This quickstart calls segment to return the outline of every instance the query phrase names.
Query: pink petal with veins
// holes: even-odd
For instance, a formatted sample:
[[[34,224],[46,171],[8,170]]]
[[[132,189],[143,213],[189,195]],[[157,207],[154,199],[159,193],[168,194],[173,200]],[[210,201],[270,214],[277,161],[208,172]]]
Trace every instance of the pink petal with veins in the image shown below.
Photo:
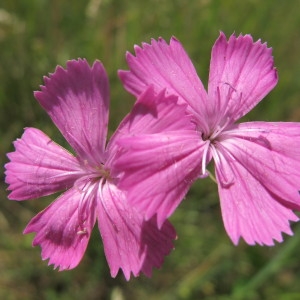
[[[42,255],[43,260],[49,259],[49,265],[54,265],[54,269],[58,267],[60,271],[74,268],[78,265],[82,258],[86,249],[92,230],[96,220],[95,197],[96,186],[88,185],[80,190],[79,187],[70,189],[63,194],[54,202],[32,219],[23,232],[27,234],[35,231],[36,235],[33,241],[33,246],[41,245]]]
[[[191,112],[197,115],[201,118],[207,101],[207,94],[202,84],[190,59],[179,41],[173,37],[168,45],[161,37],[157,41],[152,39],[151,44],[143,43],[141,47],[135,46],[135,56],[129,53],[126,56],[127,61],[130,71],[119,71],[119,75],[126,89],[137,97],[150,85],[153,85],[156,92],[166,89],[169,94],[173,94],[179,97],[179,101],[187,103]]]
[[[150,277],[153,267],[160,267],[163,262],[164,256],[169,254],[173,247],[172,241],[177,237],[174,229],[170,223],[165,222],[160,231],[157,227],[155,219],[148,221],[144,221],[143,217],[127,201],[125,194],[114,185],[106,183],[98,194],[98,225],[103,240],[104,248],[107,260],[110,267],[112,277],[115,277],[121,268],[126,279],[129,280],[131,273],[137,277],[141,272]]]
[[[202,165],[198,163],[202,153],[204,144],[199,138],[195,131],[181,130],[168,133],[154,134],[148,134],[122,138],[118,141],[125,149],[116,162],[117,167],[123,170],[124,175],[121,179],[119,186],[128,191],[128,196],[129,202],[145,215],[147,221],[156,214],[159,227],[170,216],[182,200],[194,180],[200,175]]]
[[[109,101],[109,88],[108,79],[104,68],[101,62],[95,61],[92,67],[89,66],[86,60],[80,60],[67,61],[67,68],[57,67],[54,73],[48,77],[44,77],[45,86],[41,86],[41,91],[35,92],[35,97],[46,111],[69,143],[82,160],[86,160],[90,163],[95,165],[104,160],[104,152],[107,132]]]
[[[254,42],[250,35],[239,36],[231,35],[228,41],[222,32],[212,48],[209,77],[208,90],[209,99],[212,107],[209,117],[221,122],[223,117],[229,117],[234,122],[243,116],[247,113],[274,88],[278,80],[276,71],[272,55],[272,50],[260,41]],[[207,121],[213,123],[211,119]]]
[[[26,200],[36,198],[54,193],[69,188],[74,184],[75,180],[81,176],[83,172],[77,159],[66,150],[55,143],[47,136],[39,130],[34,128],[26,128],[22,137],[14,142],[15,151],[8,154],[10,162],[5,165],[6,171],[6,183],[9,184],[8,190],[10,190],[9,199],[18,200]]]

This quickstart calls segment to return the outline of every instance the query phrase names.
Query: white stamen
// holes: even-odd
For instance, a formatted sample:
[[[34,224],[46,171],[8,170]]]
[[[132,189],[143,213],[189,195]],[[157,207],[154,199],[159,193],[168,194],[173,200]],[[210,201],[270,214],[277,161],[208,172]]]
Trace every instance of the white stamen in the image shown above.
[[[83,235],[87,234],[87,229],[86,228],[82,228],[84,229],[82,230],[77,231],[78,236],[79,235]]]
[[[202,176],[206,176],[207,174],[206,168],[207,160],[208,151],[210,147],[210,143],[209,139],[206,143],[203,154],[202,161]]]
[[[223,132],[223,131],[228,125],[229,124],[231,123],[231,119],[228,117],[226,117],[226,119],[223,125],[221,126],[219,126],[215,129],[210,137],[211,142],[212,141],[222,132]]]

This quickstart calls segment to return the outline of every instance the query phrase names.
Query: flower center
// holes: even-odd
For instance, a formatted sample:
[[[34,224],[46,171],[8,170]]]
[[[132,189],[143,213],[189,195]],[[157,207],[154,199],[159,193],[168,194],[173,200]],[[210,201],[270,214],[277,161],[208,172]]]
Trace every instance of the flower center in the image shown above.
[[[82,167],[86,173],[74,183],[74,186],[78,191],[80,195],[80,200],[78,206],[78,222],[77,235],[84,237],[89,234],[87,225],[88,219],[87,213],[88,207],[95,207],[95,193],[102,189],[103,185],[108,181],[112,180],[111,173],[109,169],[103,164],[96,166],[91,166],[87,160],[85,160]]]
[[[201,177],[204,176],[208,176],[208,172],[206,168],[206,167],[209,162],[211,158],[216,156],[218,152],[217,147],[218,142],[220,142],[220,136],[222,133],[228,126],[231,122],[230,118],[226,117],[224,121],[219,123],[223,125],[218,125],[213,129],[212,129],[208,135],[202,133],[201,138],[206,142],[204,148],[202,160],[202,173]]]
[[[101,164],[96,166],[92,166],[87,160],[84,160],[83,163],[83,168],[85,169],[86,173],[87,174],[83,177],[85,178],[89,178],[91,180],[99,180],[101,179],[104,183],[108,180],[109,180],[113,179],[111,177],[110,171],[105,165],[101,163]]]
[[[111,171],[102,164],[100,166],[95,168],[96,169],[96,173],[102,178],[104,179],[102,180],[108,181],[106,180],[111,180],[110,172]]]

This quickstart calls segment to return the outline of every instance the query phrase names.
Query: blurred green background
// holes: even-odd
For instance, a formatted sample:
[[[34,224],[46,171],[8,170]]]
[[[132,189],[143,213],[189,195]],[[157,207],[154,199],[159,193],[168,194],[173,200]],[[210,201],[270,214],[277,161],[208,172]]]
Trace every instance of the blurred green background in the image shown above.
[[[42,76],[54,71],[56,64],[64,65],[68,59],[86,57],[90,63],[99,58],[104,64],[110,77],[111,91],[110,134],[133,104],[133,97],[125,92],[117,76],[117,70],[126,68],[125,51],[132,51],[134,45],[161,36],[168,40],[173,35],[180,39],[193,61],[203,82],[207,82],[211,47],[222,29],[227,36],[233,33],[251,33],[255,40],[260,38],[272,47],[279,74],[279,85],[247,116],[247,120],[265,120],[300,121],[300,18],[299,1],[261,0],[236,1],[232,0],[147,0],[92,0],[88,1],[44,0],[0,0],[0,152],[1,166],[7,161],[5,153],[13,150],[12,141],[21,136],[24,127],[31,126],[40,128],[59,143],[66,146],[65,142],[47,116],[34,99],[33,93],[42,83]],[[176,227],[179,237],[175,244],[175,249],[166,259],[160,270],[155,270],[151,279],[141,276],[126,282],[121,274],[111,280],[105,259],[99,234],[95,229],[86,254],[80,265],[72,271],[58,272],[41,260],[39,247],[31,248],[32,235],[22,235],[22,230],[30,219],[51,201],[53,197],[21,203],[8,200],[2,172],[0,211],[0,300],[31,299],[35,300],[100,299],[123,300],[148,299],[168,300],[175,299],[300,299],[300,225],[294,224],[295,237],[285,237],[285,242],[272,247],[247,246],[243,241],[236,247],[231,243],[223,228],[216,185],[208,179],[196,182],[186,199],[172,217],[172,221]]]

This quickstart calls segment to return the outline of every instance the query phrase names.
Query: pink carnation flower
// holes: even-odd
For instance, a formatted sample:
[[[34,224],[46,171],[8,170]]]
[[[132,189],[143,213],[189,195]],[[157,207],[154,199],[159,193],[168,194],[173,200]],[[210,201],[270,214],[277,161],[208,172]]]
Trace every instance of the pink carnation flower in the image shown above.
[[[179,103],[186,103],[194,126],[193,130],[179,131],[175,134],[162,134],[124,137],[120,142],[127,149],[118,160],[117,165],[124,169],[125,175],[119,185],[128,190],[130,202],[149,219],[157,213],[159,225],[169,217],[181,201],[194,180],[207,174],[206,166],[213,158],[220,197],[223,221],[227,232],[235,245],[241,237],[249,244],[257,244],[273,245],[275,240],[282,242],[282,233],[292,235],[289,221],[299,221],[293,210],[300,210],[300,123],[269,122],[255,122],[235,123],[263,99],[277,84],[277,73],[274,67],[271,49],[260,41],[254,42],[250,35],[230,36],[228,41],[222,32],[212,48],[208,87],[208,91],[205,90],[188,56],[179,41],[173,37],[168,45],[163,39],[135,47],[135,56],[127,53],[127,60],[130,71],[120,71],[119,75],[127,90],[137,97],[147,86],[152,85],[157,93],[160,89],[166,89],[168,94],[173,94],[179,96]],[[133,185],[134,176],[142,178],[138,184]]]
[[[107,147],[105,148],[107,131],[109,102],[109,88],[107,75],[101,63],[97,60],[91,68],[85,60],[67,61],[67,68],[57,67],[55,73],[44,78],[45,86],[35,93],[35,97],[51,118],[75,152],[75,156],[55,143],[46,135],[36,128],[26,128],[22,137],[13,143],[16,151],[8,154],[10,162],[6,164],[6,181],[11,192],[9,198],[15,200],[25,200],[49,195],[59,191],[65,191],[49,206],[33,218],[25,228],[24,233],[36,232],[33,245],[40,245],[42,249],[42,258],[62,270],[75,268],[82,258],[85,251],[94,225],[97,220],[111,274],[114,278],[121,267],[127,280],[130,278],[131,271],[135,277],[141,272],[150,277],[153,267],[160,267],[164,258],[173,248],[173,240],[176,236],[175,230],[167,220],[162,227],[158,230],[156,216],[147,221],[128,203],[126,193],[118,188],[120,172],[114,166],[114,160],[119,151],[116,141],[122,132],[126,133],[129,125],[133,132],[137,132],[142,128],[147,132],[182,126],[182,120],[176,121],[177,115],[184,121],[186,107],[181,105],[175,109],[176,116],[169,114],[161,125],[151,126],[156,117],[145,113],[145,105],[158,116],[170,111],[177,99],[176,97],[167,97],[162,93],[155,98],[153,89],[149,89],[136,103],[132,115],[137,115],[133,121],[131,114],[125,119]]]

